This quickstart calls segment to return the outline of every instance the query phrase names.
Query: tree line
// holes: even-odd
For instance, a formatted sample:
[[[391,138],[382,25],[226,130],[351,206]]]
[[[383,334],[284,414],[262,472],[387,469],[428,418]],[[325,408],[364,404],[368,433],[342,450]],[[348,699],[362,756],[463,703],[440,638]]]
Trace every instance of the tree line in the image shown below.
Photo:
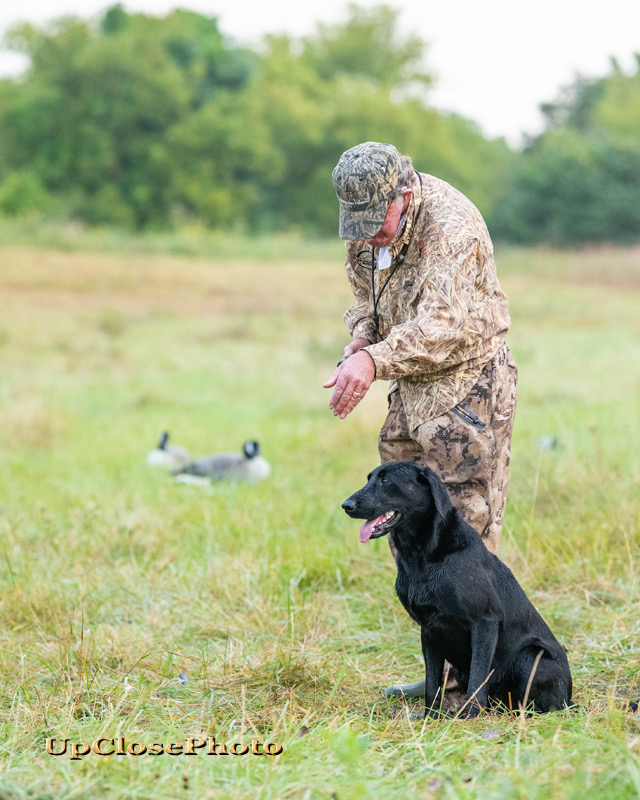
[[[546,129],[520,152],[510,149],[504,140],[488,140],[474,123],[458,115],[441,113],[428,105],[432,76],[425,66],[426,44],[420,37],[399,32],[397,12],[383,5],[367,10],[351,4],[341,24],[320,26],[308,37],[268,36],[257,47],[240,46],[220,33],[217,19],[181,9],[162,17],[127,12],[116,4],[95,21],[68,17],[48,26],[17,25],[7,34],[5,46],[28,56],[30,66],[23,77],[0,80],[0,215],[30,214],[135,229],[158,229],[196,223],[213,228],[261,232],[296,228],[307,234],[336,235],[337,205],[329,176],[341,153],[361,140],[388,141],[412,156],[418,168],[447,180],[470,197],[483,212],[495,237],[514,242],[570,245],[585,241],[640,241],[640,59],[635,74],[627,75],[614,63],[610,74],[597,80],[577,80],[558,101],[545,105]]]

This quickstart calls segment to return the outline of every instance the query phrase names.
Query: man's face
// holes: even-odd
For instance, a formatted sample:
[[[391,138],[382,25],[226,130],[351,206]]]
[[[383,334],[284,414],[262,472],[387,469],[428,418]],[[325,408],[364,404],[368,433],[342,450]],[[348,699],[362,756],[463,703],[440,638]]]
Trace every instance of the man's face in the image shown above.
[[[391,242],[395,236],[401,218],[408,208],[412,191],[411,189],[406,188],[402,190],[402,204],[397,200],[390,202],[383,224],[379,231],[371,238],[366,240],[368,244],[374,247],[387,247]]]

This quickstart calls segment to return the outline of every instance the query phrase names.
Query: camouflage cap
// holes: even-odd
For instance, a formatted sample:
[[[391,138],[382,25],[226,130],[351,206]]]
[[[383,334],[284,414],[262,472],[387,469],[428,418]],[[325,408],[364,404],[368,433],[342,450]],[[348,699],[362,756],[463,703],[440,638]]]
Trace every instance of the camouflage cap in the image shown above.
[[[332,181],[340,204],[339,235],[342,239],[353,240],[370,238],[380,229],[386,216],[389,194],[396,187],[400,172],[400,154],[392,144],[366,142],[350,149],[343,153],[332,174]]]

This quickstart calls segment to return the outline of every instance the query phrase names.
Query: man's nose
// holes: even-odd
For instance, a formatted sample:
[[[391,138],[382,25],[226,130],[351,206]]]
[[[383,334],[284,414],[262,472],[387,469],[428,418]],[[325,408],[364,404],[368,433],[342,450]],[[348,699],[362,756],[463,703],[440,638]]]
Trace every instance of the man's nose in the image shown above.
[[[342,507],[344,511],[348,513],[354,511],[356,507],[356,503],[355,502],[352,498],[349,498],[343,502]]]

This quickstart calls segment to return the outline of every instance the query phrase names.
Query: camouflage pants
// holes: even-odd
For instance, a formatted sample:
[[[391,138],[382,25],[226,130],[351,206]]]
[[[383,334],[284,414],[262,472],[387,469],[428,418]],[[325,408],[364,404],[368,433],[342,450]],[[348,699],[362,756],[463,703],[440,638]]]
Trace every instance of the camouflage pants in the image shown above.
[[[452,502],[466,521],[479,532],[489,550],[496,553],[500,541],[507,495],[511,440],[516,403],[517,369],[506,343],[494,359],[485,366],[476,384],[462,402],[442,416],[430,420],[410,431],[399,391],[390,394],[388,415],[381,430],[378,443],[381,463],[399,460],[410,460],[432,469],[445,484]]]

